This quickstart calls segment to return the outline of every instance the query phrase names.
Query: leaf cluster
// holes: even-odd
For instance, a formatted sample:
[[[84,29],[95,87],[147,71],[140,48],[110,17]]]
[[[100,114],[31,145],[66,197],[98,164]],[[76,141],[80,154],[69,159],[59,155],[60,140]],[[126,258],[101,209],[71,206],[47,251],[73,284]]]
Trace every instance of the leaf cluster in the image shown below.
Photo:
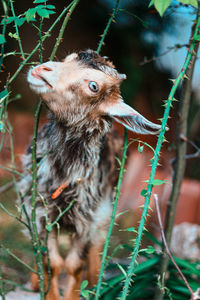
[[[154,6],[158,12],[159,12],[160,16],[164,16],[163,15],[169,6],[171,5],[172,1],[173,0],[151,0],[149,6],[150,7],[154,5]],[[197,0],[176,0],[180,3],[182,3],[186,5],[190,5],[196,7],[198,6]]]
[[[157,243],[156,249],[151,245],[146,248],[139,251],[140,255],[140,262],[135,266],[134,273],[132,276],[131,281],[130,289],[126,299],[128,300],[139,299],[153,299],[156,287],[161,286],[160,279],[158,275],[160,262],[162,254],[160,247],[160,242],[155,237],[148,233],[148,238]],[[129,265],[124,263],[122,264],[110,262],[107,268],[107,272],[110,274],[115,274],[115,276],[105,281],[102,286],[100,297],[101,300],[120,299],[122,289],[124,280],[126,278]],[[183,282],[178,275],[173,263],[170,260],[168,272],[168,278],[164,289],[165,295],[164,299],[183,300],[189,299],[190,293]],[[193,263],[187,260],[176,257],[173,257],[182,271],[194,291],[198,290],[200,279],[199,263]],[[92,293],[90,297],[89,295],[92,290],[87,290],[81,294],[86,299],[93,299]],[[122,247],[131,251],[133,249],[128,245],[121,245]],[[84,289],[87,285],[87,282],[83,281]]]

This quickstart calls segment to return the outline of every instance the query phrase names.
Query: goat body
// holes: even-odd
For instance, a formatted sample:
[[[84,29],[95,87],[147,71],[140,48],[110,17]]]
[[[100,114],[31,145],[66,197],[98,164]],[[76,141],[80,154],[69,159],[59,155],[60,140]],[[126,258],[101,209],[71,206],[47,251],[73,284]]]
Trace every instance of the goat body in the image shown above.
[[[156,134],[161,127],[150,122],[122,101],[119,85],[126,75],[119,74],[111,62],[100,56],[91,50],[87,50],[67,56],[63,62],[48,62],[31,69],[28,74],[28,81],[32,89],[41,95],[44,102],[50,110],[50,118],[49,123],[45,124],[39,132],[37,144],[38,182],[38,195],[36,208],[37,224],[38,231],[41,239],[45,239],[46,211],[43,198],[47,204],[49,221],[54,222],[61,212],[74,200],[73,206],[58,220],[61,226],[73,232],[72,237],[72,247],[65,261],[67,273],[67,289],[63,300],[74,300],[79,299],[79,291],[84,263],[87,261],[87,276],[91,285],[96,283],[100,265],[99,257],[106,234],[112,209],[112,201],[114,194],[114,188],[118,175],[116,169],[116,162],[115,157],[120,155],[122,147],[122,141],[111,127],[113,118],[135,132],[147,134]],[[51,287],[47,296],[47,300],[59,300],[57,276],[62,265],[62,260],[58,252],[57,235],[54,225],[48,240],[48,244],[52,274]],[[24,158],[26,172],[24,177],[19,184],[22,195],[27,194],[32,181],[30,171],[32,164],[30,145]],[[31,215],[31,196],[29,193],[25,198],[28,214]],[[32,280],[33,287],[37,288],[37,280],[34,274]],[[47,260],[44,256],[44,271]]]

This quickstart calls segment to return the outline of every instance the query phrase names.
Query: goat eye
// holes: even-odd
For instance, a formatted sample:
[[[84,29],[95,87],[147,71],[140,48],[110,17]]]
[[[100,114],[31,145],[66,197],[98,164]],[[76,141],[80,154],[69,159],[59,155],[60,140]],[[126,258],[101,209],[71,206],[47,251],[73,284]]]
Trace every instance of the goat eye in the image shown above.
[[[88,84],[89,89],[93,92],[98,92],[99,89],[97,83],[93,81],[89,81]]]

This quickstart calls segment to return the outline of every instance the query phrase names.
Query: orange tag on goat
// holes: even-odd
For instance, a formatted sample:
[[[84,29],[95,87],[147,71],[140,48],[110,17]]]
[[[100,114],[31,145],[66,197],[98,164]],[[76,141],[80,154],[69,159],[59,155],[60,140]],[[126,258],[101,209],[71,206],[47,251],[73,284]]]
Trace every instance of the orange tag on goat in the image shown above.
[[[67,181],[66,183],[65,183],[58,187],[54,193],[53,193],[51,197],[52,199],[56,199],[63,191],[68,185]]]

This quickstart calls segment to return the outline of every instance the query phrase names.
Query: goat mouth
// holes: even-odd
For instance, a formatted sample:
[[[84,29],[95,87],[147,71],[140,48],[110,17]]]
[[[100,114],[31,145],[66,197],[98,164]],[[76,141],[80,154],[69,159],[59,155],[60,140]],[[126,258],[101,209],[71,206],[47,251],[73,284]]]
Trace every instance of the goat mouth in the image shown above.
[[[48,88],[53,89],[52,85],[43,77],[41,75],[40,78],[48,87]]]
[[[49,89],[53,89],[53,86],[48,82],[46,78],[45,78],[41,75],[33,71],[32,70],[31,75],[37,79],[41,80],[42,81],[46,84]],[[34,83],[33,85],[35,85]]]

